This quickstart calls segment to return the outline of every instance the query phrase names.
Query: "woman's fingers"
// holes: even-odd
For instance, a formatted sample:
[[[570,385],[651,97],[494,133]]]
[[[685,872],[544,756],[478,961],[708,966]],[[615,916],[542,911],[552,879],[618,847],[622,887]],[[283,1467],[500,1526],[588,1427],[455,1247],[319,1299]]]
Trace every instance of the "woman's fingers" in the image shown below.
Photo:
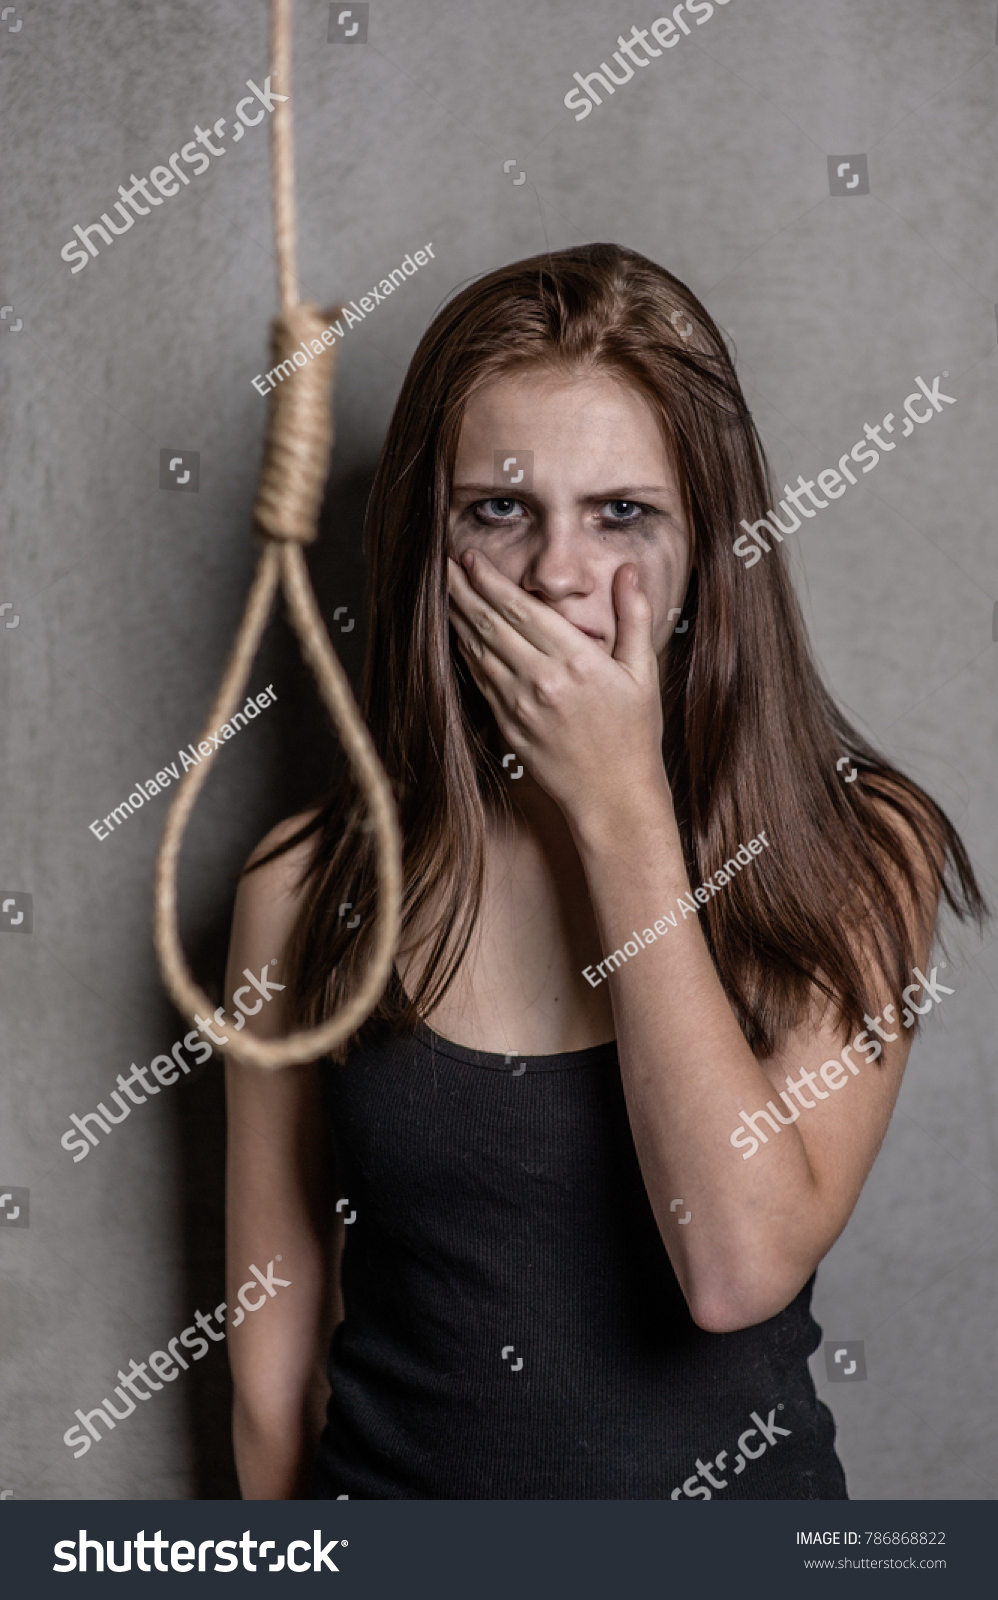
[[[461,616],[469,635],[478,641],[482,647],[503,660],[507,666],[525,670],[533,649],[508,618],[476,585],[462,566],[448,556],[448,586],[451,602],[451,614]]]
[[[655,660],[651,634],[652,610],[650,603],[638,586],[637,567],[626,563],[614,573],[612,592],[617,624],[613,659],[626,666],[639,681],[643,680],[646,671]]]
[[[473,562],[471,573],[448,557],[449,584],[452,597],[489,645],[512,667],[523,672],[529,668],[531,654],[535,651],[547,656],[559,656],[579,647],[579,631],[549,606],[536,599],[506,577],[480,552],[469,552]]]
[[[450,620],[458,639],[459,646],[474,681],[487,700],[497,718],[505,709],[503,702],[514,677],[513,673],[452,601],[450,612]]]
[[[534,711],[545,721],[553,710],[558,721],[601,706],[596,717],[629,717],[634,710],[634,695],[657,694],[657,666],[651,636],[652,607],[637,585],[635,568],[627,563],[614,575],[613,592],[617,635],[612,662],[597,642],[590,639],[564,617],[504,577],[483,554],[474,551],[472,574],[448,557],[449,616],[472,677],[489,704],[505,736],[512,739],[537,736]]]

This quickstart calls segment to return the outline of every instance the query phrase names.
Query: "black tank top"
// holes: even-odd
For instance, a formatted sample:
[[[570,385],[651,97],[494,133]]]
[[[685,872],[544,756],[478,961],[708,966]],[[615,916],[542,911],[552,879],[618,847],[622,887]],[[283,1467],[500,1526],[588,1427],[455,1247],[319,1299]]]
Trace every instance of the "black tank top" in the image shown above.
[[[384,1037],[321,1069],[346,1231],[341,1275],[346,1317],[334,1334],[327,1368],[332,1394],[308,1494],[316,1499],[647,1499],[651,1498],[846,1499],[830,1411],[816,1397],[806,1360],[822,1336],[809,1310],[814,1277],[778,1316],[730,1335],[702,1332],[689,1312],[651,1211],[631,1135],[614,1043],[523,1060],[465,1049],[420,1026],[416,1035]]]

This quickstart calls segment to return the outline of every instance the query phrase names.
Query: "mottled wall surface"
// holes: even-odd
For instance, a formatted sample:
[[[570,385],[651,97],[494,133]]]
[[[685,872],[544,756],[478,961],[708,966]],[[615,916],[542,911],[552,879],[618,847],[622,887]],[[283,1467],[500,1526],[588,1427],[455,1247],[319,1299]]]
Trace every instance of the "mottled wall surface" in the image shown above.
[[[77,1407],[89,1412],[127,1369],[223,1300],[221,1067],[209,1062],[150,1097],[76,1163],[60,1137],[125,1075],[180,1040],[187,1028],[162,995],[151,944],[151,870],[169,796],[159,794],[99,840],[90,828],[199,735],[237,622],[255,555],[248,525],[267,405],[251,382],[267,365],[267,324],[275,303],[267,115],[234,141],[235,104],[268,75],[264,2],[22,3],[0,26],[6,153],[0,366],[5,424],[0,666],[4,684],[2,888],[32,897],[33,922],[0,927],[3,1058],[0,1191],[30,1190],[30,1212],[1,1205],[3,1415],[0,1488],[21,1499],[233,1496],[225,1351],[218,1345],[77,1461],[62,1439]],[[324,543],[311,562],[334,639],[353,674],[362,660],[363,507],[390,410],[418,335],[447,296],[478,273],[545,248],[609,239],[640,249],[688,281],[726,331],[779,481],[816,476],[926,380],[954,398],[786,544],[823,672],[852,717],[950,810],[992,895],[998,867],[994,612],[998,575],[993,499],[997,399],[994,0],[730,0],[577,122],[564,96],[655,10],[563,0],[371,0],[367,43],[330,43],[328,5],[298,0],[295,93],[303,293],[323,304],[356,298],[427,241],[435,257],[343,339]],[[855,1499],[992,1498],[998,1491],[993,1203],[998,1188],[995,945],[962,937],[942,974],[953,988],[915,1046],[894,1122],[853,1219],[819,1271],[815,1308],[829,1341],[864,1341],[867,1379],[830,1385],[821,1351],[813,1373],[839,1424],[838,1445]],[[278,696],[220,755],[185,844],[182,886],[184,940],[204,983],[219,989],[236,872],[256,838],[315,792],[334,749],[283,618],[276,617],[250,684]],[[127,186],[223,116],[223,156],[74,271],[59,251]],[[160,487],[162,450],[198,456],[198,489]]]

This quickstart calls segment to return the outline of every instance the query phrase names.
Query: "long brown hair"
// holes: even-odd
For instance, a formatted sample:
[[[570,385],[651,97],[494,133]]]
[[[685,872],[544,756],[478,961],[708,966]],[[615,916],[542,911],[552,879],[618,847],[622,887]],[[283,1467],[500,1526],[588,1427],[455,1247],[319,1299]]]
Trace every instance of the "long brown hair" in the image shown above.
[[[761,518],[773,500],[767,464],[723,338],[691,290],[651,260],[614,244],[593,244],[515,262],[465,287],[435,318],[415,352],[392,417],[367,511],[372,577],[362,710],[397,797],[404,848],[406,926],[431,903],[439,908],[418,982],[409,998],[393,985],[351,1046],[375,1025],[411,1029],[445,994],[467,949],[482,903],[487,808],[509,806],[489,711],[460,658],[448,621],[446,557],[450,486],[464,408],[477,388],[523,367],[609,371],[635,386],[653,405],[678,474],[692,546],[693,576],[684,612],[690,627],[670,640],[663,680],[664,756],[691,881],[695,886],[763,828],[772,846],[703,909],[702,923],[721,982],[749,1044],[759,1056],[771,1055],[778,1032],[798,1024],[819,992],[837,1008],[845,1026],[858,1022],[873,997],[871,969],[899,995],[916,960],[905,900],[922,901],[932,880],[956,914],[980,924],[988,913],[960,838],[938,805],[850,727],[819,679],[783,555],[778,548],[748,570],[731,551],[740,520]],[[372,846],[356,794],[341,780],[308,823],[253,866],[318,835],[303,877],[300,914],[286,953],[295,1022],[307,1026],[332,1013],[356,984],[369,948],[376,906]],[[846,788],[835,765],[847,753],[860,776]],[[347,900],[361,924],[351,929],[338,909]],[[889,814],[902,818],[919,846],[897,828]]]

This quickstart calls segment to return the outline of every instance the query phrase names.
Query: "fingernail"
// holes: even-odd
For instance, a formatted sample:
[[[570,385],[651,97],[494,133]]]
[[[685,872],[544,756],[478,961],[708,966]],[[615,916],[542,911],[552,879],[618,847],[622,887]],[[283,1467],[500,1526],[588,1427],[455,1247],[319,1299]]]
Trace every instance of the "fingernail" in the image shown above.
[[[474,567],[474,552],[469,550],[462,557],[462,561],[465,567],[468,571],[472,571]]]

